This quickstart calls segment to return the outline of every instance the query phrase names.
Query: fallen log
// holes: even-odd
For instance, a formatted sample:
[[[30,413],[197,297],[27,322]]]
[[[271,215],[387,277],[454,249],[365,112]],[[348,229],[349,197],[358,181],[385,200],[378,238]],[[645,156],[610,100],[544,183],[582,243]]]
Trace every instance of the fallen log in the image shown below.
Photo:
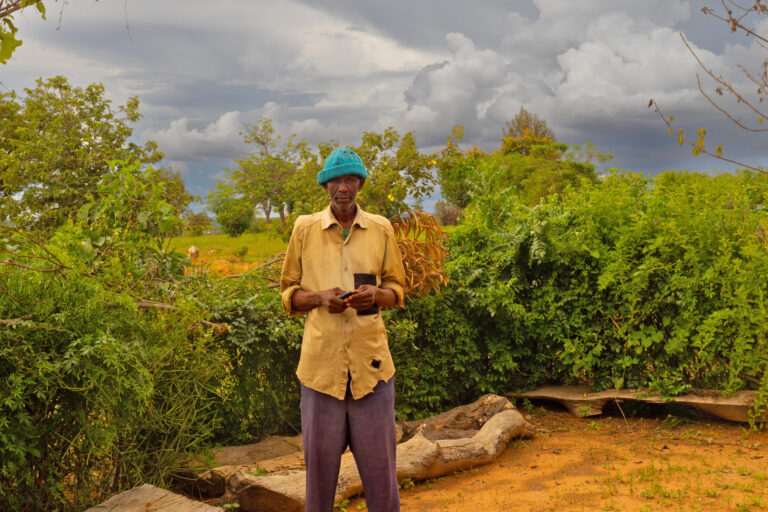
[[[89,508],[86,512],[200,512],[219,512],[226,509],[201,503],[163,489],[158,488],[149,484],[144,484],[114,496],[99,505]]]
[[[522,436],[532,436],[535,430],[522,416],[507,399],[493,395],[487,395],[473,404],[455,409],[429,419],[401,425],[404,430],[415,429],[409,439],[397,446],[397,479],[401,481],[409,478],[414,481],[428,479],[491,462],[504,450],[511,439]],[[232,466],[215,469],[226,477],[227,493],[215,502],[220,504],[238,503],[242,512],[297,512],[303,509],[305,497],[305,470],[288,470],[265,474],[256,474]],[[342,458],[335,500],[339,501],[359,494],[363,491],[361,481],[352,453],[345,453]],[[472,433],[468,436],[459,438],[430,440],[424,433],[428,431],[433,438],[447,433],[450,437],[457,429]],[[450,428],[454,426],[476,426],[480,430]]]

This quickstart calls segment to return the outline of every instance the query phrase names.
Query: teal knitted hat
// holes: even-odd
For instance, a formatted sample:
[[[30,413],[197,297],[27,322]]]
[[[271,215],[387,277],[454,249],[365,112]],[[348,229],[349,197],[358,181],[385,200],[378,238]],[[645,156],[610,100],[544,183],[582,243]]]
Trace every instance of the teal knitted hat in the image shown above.
[[[317,183],[321,185],[334,178],[349,174],[356,174],[364,179],[368,177],[366,169],[362,162],[361,158],[353,151],[348,149],[340,149],[332,152],[325,160],[323,169],[317,174]]]

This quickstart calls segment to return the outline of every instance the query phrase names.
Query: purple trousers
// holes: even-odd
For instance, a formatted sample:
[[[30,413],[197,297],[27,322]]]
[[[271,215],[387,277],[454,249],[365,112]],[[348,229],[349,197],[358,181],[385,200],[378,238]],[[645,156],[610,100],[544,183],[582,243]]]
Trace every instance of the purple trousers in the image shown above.
[[[304,454],[306,466],[306,497],[305,512],[332,512],[340,465],[340,457],[348,445],[351,449],[360,475],[369,512],[396,512],[400,511],[398,485],[396,474],[396,439],[394,405],[394,377],[387,382],[380,381],[371,393],[358,400],[353,399],[348,385],[346,396],[343,401],[301,385],[301,413]]]

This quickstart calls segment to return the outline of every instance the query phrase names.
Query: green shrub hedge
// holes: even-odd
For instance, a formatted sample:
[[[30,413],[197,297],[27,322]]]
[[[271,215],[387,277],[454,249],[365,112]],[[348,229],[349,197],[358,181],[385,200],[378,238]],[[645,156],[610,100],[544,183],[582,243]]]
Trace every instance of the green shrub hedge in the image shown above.
[[[664,173],[653,180],[629,173],[614,173],[596,185],[585,181],[579,190],[548,197],[533,207],[526,206],[509,190],[488,190],[469,205],[463,225],[451,236],[449,270],[451,282],[444,295],[411,301],[407,310],[392,314],[392,346],[402,347],[397,365],[402,378],[399,399],[402,410],[426,413],[488,391],[501,392],[547,384],[583,383],[594,389],[648,387],[670,396],[695,388],[710,388],[729,393],[743,389],[760,389],[758,409],[764,409],[767,388],[768,278],[768,210],[768,176],[751,174],[711,176],[687,173]]]

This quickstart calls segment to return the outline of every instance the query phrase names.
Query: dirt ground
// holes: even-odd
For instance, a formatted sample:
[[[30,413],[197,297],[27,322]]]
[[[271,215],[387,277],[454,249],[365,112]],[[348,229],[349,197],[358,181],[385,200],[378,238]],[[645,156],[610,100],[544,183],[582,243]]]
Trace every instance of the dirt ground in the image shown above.
[[[535,408],[525,413],[541,432],[533,439],[514,441],[494,463],[430,481],[402,483],[401,506],[403,511],[569,512],[574,511],[749,511],[768,510],[768,431],[750,431],[746,426],[683,410],[671,410],[663,406],[647,406],[634,410],[612,409],[602,416],[586,419],[577,418],[555,406],[536,404]],[[366,509],[364,498],[337,505],[337,509],[352,512]]]

